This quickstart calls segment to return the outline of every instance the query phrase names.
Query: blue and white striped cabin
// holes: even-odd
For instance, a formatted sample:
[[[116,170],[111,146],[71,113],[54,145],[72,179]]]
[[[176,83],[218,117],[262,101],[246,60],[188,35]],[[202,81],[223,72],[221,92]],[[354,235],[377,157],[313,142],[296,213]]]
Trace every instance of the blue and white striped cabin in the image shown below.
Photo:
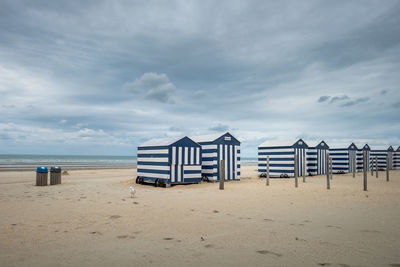
[[[326,174],[326,163],[327,153],[329,150],[329,146],[323,141],[322,141],[314,147],[309,147],[307,150],[307,170],[309,175],[317,175]]]
[[[240,180],[240,165],[240,141],[233,136],[228,132],[224,134],[217,134],[205,135],[193,137],[193,140],[200,144],[202,148],[202,175],[208,178],[209,181],[215,181],[219,180],[220,172],[220,161],[225,159],[225,180]]]
[[[201,146],[188,137],[184,137],[179,139],[172,138],[156,139],[151,140],[142,144],[138,147],[137,158],[137,174],[144,182],[161,182],[161,184],[197,183],[201,181]]]
[[[392,164],[393,154],[394,150],[392,146],[388,146],[390,147],[386,149],[375,149],[370,151],[370,168],[372,165],[374,169],[376,168],[375,166],[376,162],[375,164],[376,157],[378,161],[378,170],[386,170],[386,157],[389,156],[389,168],[392,168]]]
[[[353,170],[352,160],[356,160],[357,146],[353,143],[351,143],[351,145],[347,147],[341,148],[330,148],[329,150],[329,154],[332,159],[332,172],[334,173],[338,173],[342,172],[346,173],[354,171]]]
[[[279,177],[286,174],[290,177],[294,177],[294,155],[297,154],[298,168],[298,175],[302,176],[304,172],[307,174],[307,167],[304,170],[302,162],[307,158],[306,154],[308,146],[301,138],[295,142],[291,141],[267,141],[258,146],[258,173],[260,177],[266,173],[267,157],[268,155],[270,159],[270,177]]]
[[[397,169],[396,170],[400,169],[400,145],[395,152],[394,150],[393,157],[393,169]]]
[[[367,162],[369,162],[370,156],[370,150],[371,150],[368,144],[365,144],[362,149],[357,149],[357,153],[356,164],[357,164],[356,169],[357,172],[363,172],[363,165],[364,167],[363,158],[363,152],[366,151],[367,155]],[[371,170],[370,169],[370,167],[368,163],[367,165],[367,171]]]

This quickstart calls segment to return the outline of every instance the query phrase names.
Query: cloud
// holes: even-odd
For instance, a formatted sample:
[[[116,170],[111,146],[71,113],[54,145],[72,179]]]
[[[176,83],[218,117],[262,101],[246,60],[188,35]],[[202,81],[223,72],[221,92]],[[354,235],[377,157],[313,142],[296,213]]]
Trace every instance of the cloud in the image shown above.
[[[396,108],[400,108],[400,102],[396,102],[391,105]]]
[[[387,90],[381,90],[380,94],[383,95],[385,95],[387,92]]]
[[[349,107],[355,105],[359,103],[366,102],[369,100],[369,97],[361,97],[363,98],[358,98],[352,101],[349,101],[341,105],[343,107]]]
[[[346,95],[341,95],[343,96],[336,96],[331,98],[330,103],[332,104],[336,102],[338,102],[349,99],[350,98]]]
[[[320,96],[318,100],[319,103],[321,103],[329,100],[330,98],[330,96]]]
[[[227,125],[223,125],[225,124],[218,123],[217,125],[209,128],[210,131],[223,132],[227,131],[229,130],[229,126]]]
[[[152,72],[147,72],[133,82],[127,83],[123,87],[134,94],[144,95],[145,99],[153,100],[164,103],[173,102],[173,98],[175,95],[176,88],[174,84],[170,82],[170,81],[167,75],[163,73],[160,74]]]

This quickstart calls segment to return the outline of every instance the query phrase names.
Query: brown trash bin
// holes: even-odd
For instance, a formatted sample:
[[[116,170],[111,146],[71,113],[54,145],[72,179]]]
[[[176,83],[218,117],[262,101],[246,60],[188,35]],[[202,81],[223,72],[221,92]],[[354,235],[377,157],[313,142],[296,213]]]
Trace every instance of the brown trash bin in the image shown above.
[[[48,182],[48,171],[47,167],[37,167],[36,172],[36,186],[47,186]]]

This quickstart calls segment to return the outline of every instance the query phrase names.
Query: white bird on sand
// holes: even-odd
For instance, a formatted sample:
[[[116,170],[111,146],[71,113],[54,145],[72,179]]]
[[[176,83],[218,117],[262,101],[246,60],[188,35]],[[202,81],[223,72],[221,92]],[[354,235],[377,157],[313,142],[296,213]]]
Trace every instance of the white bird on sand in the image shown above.
[[[136,191],[133,186],[130,186],[131,199],[132,198],[133,198],[136,192]]]

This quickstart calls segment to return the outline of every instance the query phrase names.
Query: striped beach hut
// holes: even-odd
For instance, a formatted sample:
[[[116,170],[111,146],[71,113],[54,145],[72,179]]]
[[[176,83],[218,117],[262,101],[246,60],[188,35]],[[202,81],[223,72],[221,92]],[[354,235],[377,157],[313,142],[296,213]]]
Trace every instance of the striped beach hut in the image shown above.
[[[362,172],[363,170],[363,154],[365,150],[367,154],[367,162],[369,162],[370,156],[370,150],[371,150],[368,144],[365,144],[362,148],[358,148],[357,150],[356,159],[356,165],[357,163],[356,170],[358,172]],[[370,170],[370,167],[368,163],[367,166],[367,171]]]
[[[378,163],[378,170],[386,170],[386,157],[389,156],[389,169],[391,169],[393,164],[392,165],[393,155],[394,150],[392,146],[389,146],[387,149],[381,148],[376,149],[376,148],[370,151],[370,169],[373,165],[374,170],[375,168],[375,161],[377,157]]]
[[[210,181],[217,181],[220,177],[220,161],[225,159],[225,180],[240,180],[240,141],[228,132],[221,134],[212,134],[192,137],[192,139],[201,145],[202,149],[201,158],[202,156],[202,175]]]
[[[258,173],[260,177],[264,176],[266,172],[267,155],[270,159],[270,177],[282,177],[286,175],[290,177],[294,177],[294,155],[297,154],[298,166],[298,175],[301,176],[304,172],[307,173],[307,166],[304,170],[303,167],[302,161],[307,159],[306,153],[309,146],[301,139],[294,141],[267,141],[258,146]]]
[[[317,175],[326,174],[326,161],[327,153],[329,150],[329,146],[323,141],[322,141],[313,147],[309,147],[307,150],[307,171],[309,175]]]
[[[393,169],[397,169],[396,170],[400,169],[400,145],[396,150],[395,152],[394,150],[393,161]]]
[[[201,182],[201,146],[188,137],[184,137],[179,139],[171,138],[153,139],[142,144],[138,147],[137,156],[137,183],[148,182],[153,183],[157,186],[174,184],[193,183]]]
[[[329,153],[331,158],[332,158],[332,172],[335,173],[346,173],[351,172],[353,171],[353,167],[351,163],[356,159],[357,149],[358,151],[357,146],[353,143],[351,143],[348,147],[336,148],[334,147],[329,149]]]

